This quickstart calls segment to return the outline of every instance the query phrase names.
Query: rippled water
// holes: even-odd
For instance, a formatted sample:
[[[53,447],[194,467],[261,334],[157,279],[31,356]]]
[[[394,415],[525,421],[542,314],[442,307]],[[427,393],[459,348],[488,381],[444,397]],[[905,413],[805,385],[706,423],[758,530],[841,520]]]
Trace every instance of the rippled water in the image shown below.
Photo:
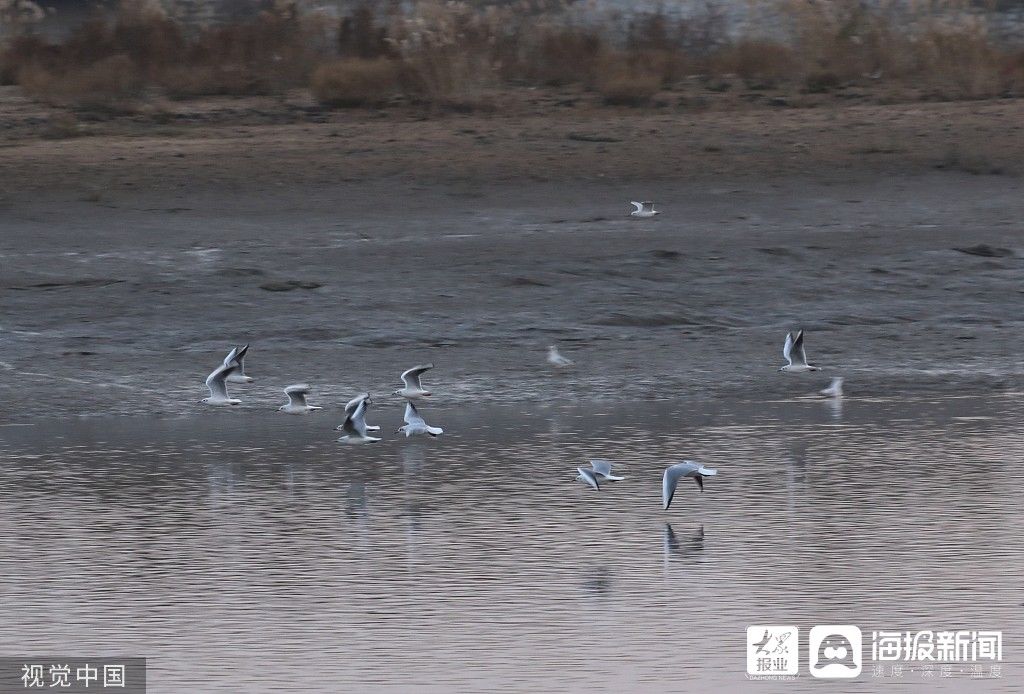
[[[218,411],[201,418],[85,420],[0,427],[0,642],[6,655],[52,653],[148,656],[150,692],[330,691],[335,692],[571,692],[811,691],[804,652],[798,682],[748,682],[745,678],[745,627],[757,623],[798,624],[803,649],[807,630],[816,623],[855,623],[863,629],[1003,629],[1004,659],[1002,679],[873,679],[868,662],[858,681],[827,684],[828,690],[1019,691],[1024,675],[1018,643],[1024,634],[1022,424],[1018,395],[981,400],[846,401],[841,411],[822,402],[597,404],[582,408],[429,409],[425,414],[448,430],[439,440],[397,440],[398,407],[376,410],[388,440],[376,446],[348,447],[335,443],[332,416],[289,417]],[[685,455],[720,469],[702,496],[686,482],[668,513],[660,509],[660,471]],[[596,493],[573,481],[574,468],[589,456],[621,461],[626,480]]]

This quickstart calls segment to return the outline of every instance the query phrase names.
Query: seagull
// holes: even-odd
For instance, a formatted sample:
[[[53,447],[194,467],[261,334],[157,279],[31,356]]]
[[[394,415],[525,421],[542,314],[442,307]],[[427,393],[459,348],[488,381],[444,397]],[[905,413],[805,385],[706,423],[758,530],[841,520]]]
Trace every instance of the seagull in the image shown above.
[[[229,375],[239,368],[236,362],[229,365],[223,364],[213,371],[207,378],[205,382],[210,392],[210,397],[204,398],[201,402],[209,405],[218,406],[234,405],[240,404],[240,400],[228,397],[226,382]]]
[[[381,441],[381,438],[367,436],[367,428],[364,419],[368,401],[364,400],[358,404],[353,412],[348,414],[344,422],[340,428],[347,434],[337,439],[341,442],[352,444],[372,443]]]
[[[361,402],[365,401],[367,405],[373,404],[368,392],[364,392],[352,399],[346,404],[344,409],[347,415],[352,414]],[[382,427],[368,424],[366,426],[367,431],[379,431]],[[339,425],[336,429],[341,430],[344,425]]]
[[[394,395],[400,395],[410,400],[430,396],[432,393],[422,388],[420,380],[421,374],[433,367],[433,363],[429,364],[416,366],[409,369],[402,373],[401,378],[405,385],[404,388],[394,391]]]
[[[788,363],[778,371],[793,372],[818,371],[818,367],[811,365],[807,363],[806,353],[803,344],[803,330],[799,330],[794,337],[791,333],[787,333],[787,337],[784,345],[783,354]]]
[[[405,433],[406,437],[426,434],[432,437],[436,437],[443,434],[443,429],[439,427],[434,427],[427,425],[425,421],[419,414],[415,406],[412,402],[407,402],[404,417],[405,425],[399,428],[397,433]]]
[[[310,386],[306,384],[295,384],[284,388],[284,393],[289,397],[289,402],[278,409],[289,414],[306,414],[311,411],[324,409],[322,407],[307,405],[305,396],[310,392]]]
[[[631,201],[631,203],[635,209],[629,214],[632,216],[642,218],[649,218],[659,214],[659,211],[655,211],[653,207],[654,203],[650,201],[636,202],[638,201]]]
[[[583,482],[599,492],[600,490],[600,486],[595,471],[589,468],[577,467],[578,474],[575,480]]]
[[[594,473],[596,477],[600,477],[604,481],[610,482],[623,480],[624,478],[620,476],[611,475],[612,467],[612,463],[606,460],[600,459],[590,461],[590,470]]]
[[[573,361],[561,355],[555,345],[550,345],[548,348],[547,362],[557,368],[563,368],[570,367],[574,365]]]
[[[238,369],[227,376],[227,381],[233,383],[251,383],[254,379],[246,375],[244,371],[244,359],[250,344],[246,344],[240,348],[234,348],[228,355],[223,362],[225,366],[229,366],[232,362],[237,363]]]
[[[687,460],[681,463],[671,466],[665,470],[663,478],[663,500],[664,510],[667,510],[674,496],[679,479],[683,477],[693,477],[703,493],[703,477],[708,476],[713,476],[717,474],[717,469],[707,468],[700,464],[692,461]]]
[[[843,389],[842,387],[844,379],[841,377],[833,377],[829,386],[819,391],[820,395],[832,398],[839,398],[843,396]]]

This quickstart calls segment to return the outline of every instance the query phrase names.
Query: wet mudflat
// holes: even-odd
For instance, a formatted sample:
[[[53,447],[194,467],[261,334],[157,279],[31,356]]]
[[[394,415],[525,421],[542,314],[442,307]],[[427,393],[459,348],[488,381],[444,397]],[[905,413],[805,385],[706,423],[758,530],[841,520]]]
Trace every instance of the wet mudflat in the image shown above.
[[[881,179],[673,182],[418,186],[392,182],[292,188],[238,196],[211,189],[186,193],[138,192],[110,203],[18,201],[0,217],[0,294],[5,302],[0,324],[0,398],[20,405],[4,410],[8,422],[49,415],[198,414],[203,380],[233,344],[252,343],[246,367],[257,383],[236,390],[246,411],[269,411],[283,402],[282,387],[309,381],[315,399],[337,406],[359,391],[392,392],[400,372],[416,363],[436,363],[429,380],[445,404],[672,398],[700,394],[733,397],[788,397],[842,375],[851,394],[892,397],[925,393],[980,394],[1024,388],[1019,349],[1024,332],[1019,310],[1024,250],[1020,247],[1021,185],[1017,178],[946,173]],[[826,369],[820,381],[795,382],[776,373],[786,331],[805,328],[808,356]],[[554,343],[581,366],[572,375],[551,374],[544,364],[545,346]],[[630,219],[628,202],[641,190],[666,212],[653,220]]]

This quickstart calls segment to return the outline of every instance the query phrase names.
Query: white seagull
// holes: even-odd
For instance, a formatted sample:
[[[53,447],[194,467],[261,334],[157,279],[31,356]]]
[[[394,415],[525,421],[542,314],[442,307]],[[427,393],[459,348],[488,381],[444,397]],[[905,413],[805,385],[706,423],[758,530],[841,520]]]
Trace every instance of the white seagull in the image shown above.
[[[337,439],[341,442],[352,444],[372,443],[381,441],[381,438],[368,436],[364,417],[367,405],[366,399],[358,404],[353,412],[348,414],[344,422],[340,428],[347,434]]]
[[[803,344],[803,330],[799,330],[794,337],[791,333],[787,333],[786,339],[783,350],[783,354],[788,363],[778,371],[791,372],[819,371],[819,368],[808,363],[805,350]]]
[[[234,348],[228,355],[223,362],[226,367],[233,363],[237,363],[238,369],[228,375],[227,381],[233,383],[251,383],[254,379],[246,375],[244,371],[244,359],[250,344],[246,344],[240,348]]]
[[[665,470],[663,478],[663,508],[667,510],[674,496],[678,482],[683,477],[693,477],[703,493],[703,478],[707,476],[713,476],[717,474],[717,469],[708,468],[696,462],[687,460],[683,462],[669,467]]]
[[[631,203],[635,209],[629,214],[632,216],[642,218],[649,218],[659,214],[659,211],[654,210],[654,203],[650,201],[636,202],[638,201],[631,201]]]
[[[550,345],[548,348],[547,362],[557,368],[563,368],[570,367],[574,365],[573,361],[561,355],[555,345]]]
[[[839,398],[843,396],[843,383],[844,379],[841,377],[833,377],[829,386],[819,391],[820,395],[832,398]]]
[[[310,386],[306,384],[295,384],[284,388],[284,393],[288,396],[289,402],[278,409],[281,411],[290,414],[306,414],[311,411],[320,410],[324,408],[317,406],[307,405],[305,396],[310,392]]]
[[[579,474],[575,478],[576,481],[580,481],[588,485],[594,489],[600,491],[600,486],[595,471],[589,468],[578,467],[577,469]]]
[[[429,426],[419,414],[415,406],[412,402],[407,402],[404,417],[405,425],[399,428],[396,433],[405,433],[406,437],[425,434],[434,437],[440,436],[443,432],[443,428]]]
[[[402,373],[401,378],[405,385],[404,388],[394,391],[394,395],[399,395],[411,400],[420,398],[430,396],[431,392],[422,388],[420,378],[421,374],[433,367],[433,363],[429,364],[416,366],[409,369]]]
[[[346,415],[352,414],[360,403],[366,401],[367,406],[373,403],[368,392],[365,392],[360,394],[348,402],[344,408]],[[379,426],[366,424],[367,431],[378,431],[382,428]],[[344,425],[339,425],[336,429],[341,430]]]
[[[238,368],[237,362],[229,365],[221,365],[208,376],[205,382],[210,392],[210,397],[204,398],[201,402],[209,405],[218,406],[234,405],[240,404],[240,400],[231,398],[228,396],[226,384],[227,377]]]
[[[610,482],[623,480],[624,477],[612,475],[612,468],[613,466],[611,462],[603,459],[590,460],[590,469],[594,472],[595,476],[599,477],[604,481]]]

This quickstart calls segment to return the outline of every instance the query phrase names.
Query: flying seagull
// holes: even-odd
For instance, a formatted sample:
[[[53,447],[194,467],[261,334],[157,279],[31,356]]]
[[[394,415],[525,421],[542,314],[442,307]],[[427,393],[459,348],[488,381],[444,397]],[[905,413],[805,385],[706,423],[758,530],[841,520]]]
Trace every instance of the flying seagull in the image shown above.
[[[402,396],[410,400],[430,396],[432,393],[422,388],[420,378],[421,374],[434,367],[432,363],[413,367],[402,373],[401,378],[405,385],[404,388],[394,391],[394,394]]]
[[[573,361],[561,355],[555,345],[550,345],[548,348],[547,362],[557,368],[563,368],[570,367],[574,365]]]
[[[579,473],[575,479],[576,481],[580,481],[588,485],[594,489],[600,492],[600,486],[595,471],[589,468],[577,467],[578,473]]]
[[[368,392],[365,392],[360,394],[348,402],[344,408],[346,415],[352,414],[360,403],[364,401],[366,402],[367,406],[373,403]],[[368,424],[366,426],[367,431],[379,431],[382,427]],[[339,425],[336,429],[341,430],[343,425]]]
[[[620,476],[616,476],[612,474],[612,463],[606,460],[600,459],[590,460],[590,468],[594,475],[604,481],[610,482],[623,480],[624,478]]]
[[[412,402],[407,402],[404,417],[405,425],[399,428],[397,433],[405,433],[406,437],[425,434],[434,437],[440,436],[443,432],[443,428],[429,426],[418,412],[415,406]]]
[[[201,400],[201,402],[209,405],[220,406],[233,405],[240,404],[241,400],[230,398],[227,394],[226,380],[231,373],[239,368],[236,362],[229,365],[222,364],[208,376],[205,382],[210,392],[210,396]]]
[[[819,391],[822,396],[833,398],[839,398],[843,396],[843,383],[844,379],[841,377],[833,377],[829,386]]]
[[[783,350],[783,354],[788,363],[778,371],[791,372],[819,371],[818,367],[811,365],[807,362],[806,353],[803,344],[804,333],[802,329],[794,336],[788,332]]]
[[[364,417],[367,405],[366,399],[359,403],[351,414],[348,414],[344,422],[341,426],[341,430],[347,434],[337,439],[341,442],[352,444],[372,443],[381,441],[381,438],[368,436]]]
[[[233,383],[251,383],[254,379],[246,375],[244,371],[244,359],[250,344],[246,344],[240,348],[234,348],[228,355],[223,362],[226,367],[236,362],[238,369],[227,376],[227,381]]]
[[[671,466],[665,470],[663,478],[663,509],[668,509],[674,496],[678,482],[683,477],[693,477],[702,493],[704,476],[713,476],[717,474],[717,469],[707,468],[700,464],[688,460],[681,463]]]
[[[309,405],[306,402],[306,396],[310,391],[310,386],[306,384],[297,384],[288,386],[284,389],[284,393],[288,396],[289,402],[278,409],[289,414],[306,414],[311,411],[323,409],[322,407]]]
[[[631,216],[643,218],[650,218],[660,213],[654,210],[654,203],[650,201],[636,202],[638,201],[631,201],[631,203],[635,209],[630,214]]]

